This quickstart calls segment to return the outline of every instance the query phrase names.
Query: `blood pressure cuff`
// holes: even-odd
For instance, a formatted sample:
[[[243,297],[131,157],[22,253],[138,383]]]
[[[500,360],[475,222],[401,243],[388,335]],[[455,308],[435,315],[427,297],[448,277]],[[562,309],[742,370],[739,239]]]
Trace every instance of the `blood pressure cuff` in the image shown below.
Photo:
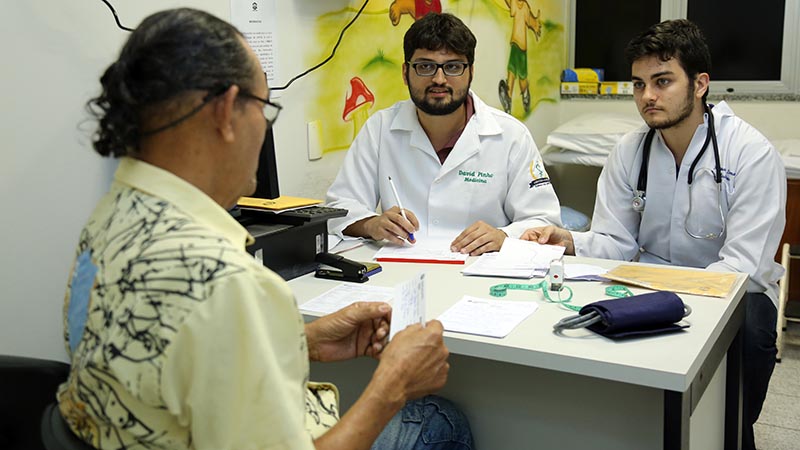
[[[587,327],[591,330],[606,337],[614,339],[673,332],[688,327],[688,325],[678,325],[684,316],[684,305],[681,299],[673,292],[660,291],[623,298],[599,301],[585,306],[580,310],[580,314],[584,315],[593,311],[598,313],[603,320]]]

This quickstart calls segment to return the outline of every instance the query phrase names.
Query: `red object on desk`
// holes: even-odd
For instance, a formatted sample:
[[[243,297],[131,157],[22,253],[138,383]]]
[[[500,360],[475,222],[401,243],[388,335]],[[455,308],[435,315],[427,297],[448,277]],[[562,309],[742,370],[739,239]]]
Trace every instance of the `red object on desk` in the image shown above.
[[[376,258],[376,261],[383,262],[396,262],[415,263],[438,264],[448,264],[461,265],[465,264],[465,261],[457,260],[446,260],[424,259],[417,259],[395,258],[385,258]]]

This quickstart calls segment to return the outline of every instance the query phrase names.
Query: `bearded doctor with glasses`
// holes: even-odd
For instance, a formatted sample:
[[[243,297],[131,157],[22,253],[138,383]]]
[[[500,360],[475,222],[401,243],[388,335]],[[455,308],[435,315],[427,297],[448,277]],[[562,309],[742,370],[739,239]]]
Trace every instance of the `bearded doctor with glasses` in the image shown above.
[[[567,254],[704,268],[713,271],[748,273],[749,281],[743,334],[744,360],[743,448],[754,448],[752,425],[758,418],[775,361],[778,282],[784,270],[774,260],[785,224],[786,178],[783,163],[773,145],[758,131],[735,115],[725,101],[713,107],[706,103],[709,85],[710,54],[701,30],[688,20],[672,20],[655,25],[629,43],[625,52],[632,69],[635,103],[647,126],[625,135],[611,154],[599,180],[591,230],[585,233],[572,233],[555,227],[533,228],[523,234],[524,239],[566,246]]]
[[[348,216],[328,220],[329,233],[409,245],[431,238],[449,241],[451,251],[474,255],[500,250],[505,237],[519,238],[528,228],[560,223],[560,207],[535,143],[527,127],[517,119],[484,103],[470,88],[473,75],[476,38],[466,25],[454,15],[432,13],[416,21],[405,34],[402,73],[410,97],[372,115],[358,133],[326,198],[330,206],[348,209]]]

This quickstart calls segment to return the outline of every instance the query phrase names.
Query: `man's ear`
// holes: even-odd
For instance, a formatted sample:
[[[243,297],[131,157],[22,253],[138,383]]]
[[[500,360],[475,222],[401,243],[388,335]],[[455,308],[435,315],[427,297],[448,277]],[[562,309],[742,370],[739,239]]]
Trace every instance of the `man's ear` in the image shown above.
[[[225,142],[232,142],[235,138],[234,133],[233,120],[235,103],[239,90],[238,85],[232,85],[214,102],[213,117],[216,127]]]
[[[404,85],[408,86],[409,84],[409,80],[408,80],[410,65],[409,67],[408,63],[403,63],[402,68],[402,74]]]
[[[708,73],[699,73],[695,79],[695,95],[697,99],[702,98],[704,94],[708,91],[709,87],[710,79]]]

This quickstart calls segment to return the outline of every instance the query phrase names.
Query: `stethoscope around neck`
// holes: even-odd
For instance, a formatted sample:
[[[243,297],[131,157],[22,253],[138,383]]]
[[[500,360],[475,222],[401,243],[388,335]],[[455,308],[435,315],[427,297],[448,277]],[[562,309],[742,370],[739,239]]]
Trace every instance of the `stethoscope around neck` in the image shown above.
[[[689,209],[684,224],[685,232],[695,239],[716,239],[725,231],[725,221],[720,202],[721,187],[722,179],[719,152],[715,132],[714,118],[710,106],[706,105],[704,109],[708,117],[708,129],[704,143],[691,165],[688,173],[687,182],[689,186]],[[689,229],[688,223],[692,212],[692,184],[694,180],[695,168],[708,147],[709,142],[711,142],[714,154],[715,164],[714,179],[717,185],[717,192],[718,208],[721,220],[721,226],[718,231],[710,232],[695,232]],[[643,214],[646,204],[646,192],[650,152],[652,143],[656,130],[651,128],[648,132],[644,141],[642,161],[637,184],[637,188],[634,192],[634,197],[632,201],[632,209]]]

